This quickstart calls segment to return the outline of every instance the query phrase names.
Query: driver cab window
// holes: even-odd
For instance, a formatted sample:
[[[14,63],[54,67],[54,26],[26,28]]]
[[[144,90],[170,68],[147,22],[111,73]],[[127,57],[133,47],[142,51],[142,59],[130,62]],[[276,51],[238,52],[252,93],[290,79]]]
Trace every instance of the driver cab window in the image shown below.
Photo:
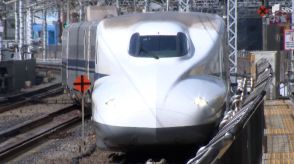
[[[178,35],[146,35],[142,36],[141,37],[139,33],[136,33],[131,36],[129,48],[129,54],[136,57],[148,57],[161,58],[176,57],[180,57],[186,55],[188,52],[187,38],[185,34],[181,32],[180,32],[176,34]]]

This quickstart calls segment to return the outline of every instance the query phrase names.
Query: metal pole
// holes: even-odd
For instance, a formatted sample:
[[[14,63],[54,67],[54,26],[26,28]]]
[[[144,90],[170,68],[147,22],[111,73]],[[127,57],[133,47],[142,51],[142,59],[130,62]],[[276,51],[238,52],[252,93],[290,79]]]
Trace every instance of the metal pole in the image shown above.
[[[45,60],[47,56],[47,13],[45,8],[43,11],[44,20],[43,21],[43,60]]]
[[[58,45],[61,44],[62,40],[61,38],[62,36],[62,32],[63,30],[62,26],[63,14],[62,10],[60,6],[58,6]]]
[[[166,0],[166,11],[169,11],[169,0]]]
[[[23,5],[22,4],[22,0],[19,0],[19,57],[20,55],[21,59],[24,59],[22,55],[23,55],[23,51],[22,51],[24,34],[23,25],[23,16],[22,9]]]
[[[85,98],[84,93],[82,93],[82,152],[84,152],[85,144],[84,133],[85,129],[84,131],[85,124],[84,119],[84,96]]]
[[[19,30],[18,25],[18,19],[19,21],[18,16],[18,12],[17,7],[18,9],[17,4],[17,0],[15,3],[15,42],[17,45],[19,40],[18,36],[19,32],[18,34]],[[17,49],[15,53],[18,54],[17,51]]]
[[[84,15],[84,6],[82,1],[80,0],[79,1],[80,8],[79,13],[79,20],[80,22],[83,21]]]
[[[144,12],[148,12],[149,10],[150,5],[150,1],[148,0],[144,0]]]
[[[133,0],[134,10],[135,13],[136,11],[136,0]]]
[[[119,0],[116,0],[116,8],[119,9],[120,5],[119,4]]]
[[[32,8],[29,8],[27,12],[27,31],[26,29],[27,33],[27,37],[26,41],[28,46],[28,50],[27,59],[31,59],[31,55],[32,41],[32,18],[33,20]]]
[[[2,25],[2,21],[0,19],[0,62],[2,58],[1,48],[2,50],[2,40],[4,29],[6,27],[2,26],[5,24]]]
[[[67,11],[66,15],[67,13],[66,18],[67,16],[66,21],[67,26],[70,22],[70,5],[69,1],[71,0],[68,0],[67,3]]]
[[[89,67],[90,57],[92,52],[91,49],[91,43],[90,45],[91,41],[91,38],[90,40],[91,36],[91,26],[93,25],[89,26],[88,33],[88,37],[87,41],[88,45],[87,43],[88,47],[87,52],[87,74],[89,78],[90,76]]]

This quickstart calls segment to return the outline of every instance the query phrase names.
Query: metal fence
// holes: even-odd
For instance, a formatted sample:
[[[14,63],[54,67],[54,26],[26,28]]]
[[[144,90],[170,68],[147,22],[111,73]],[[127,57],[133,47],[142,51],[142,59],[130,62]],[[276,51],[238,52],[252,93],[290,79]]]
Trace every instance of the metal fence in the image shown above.
[[[256,65],[256,70],[257,80],[254,86],[254,90],[243,100],[240,102],[241,106],[238,110],[238,108],[232,109],[226,112],[225,119],[226,119],[222,125],[222,122],[218,132],[207,145],[199,149],[195,157],[189,160],[188,164],[209,164],[213,163],[220,164],[218,163],[225,164],[229,163],[232,164],[238,163],[239,164],[254,164],[261,163],[262,157],[263,132],[264,128],[264,105],[263,99],[266,92],[266,88],[270,82],[272,75],[272,71],[271,66],[267,60],[263,59],[258,61]]]

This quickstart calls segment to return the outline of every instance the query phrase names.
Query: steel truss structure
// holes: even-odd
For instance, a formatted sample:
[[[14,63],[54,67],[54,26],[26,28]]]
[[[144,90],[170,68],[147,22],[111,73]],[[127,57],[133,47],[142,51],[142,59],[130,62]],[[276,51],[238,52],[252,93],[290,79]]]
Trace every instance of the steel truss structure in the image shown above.
[[[227,5],[227,25],[228,43],[229,59],[230,71],[230,75],[238,73],[237,72],[237,40],[238,36],[237,33],[237,0],[228,0]],[[237,81],[235,80],[237,80],[235,76],[231,76],[231,82],[236,83]]]

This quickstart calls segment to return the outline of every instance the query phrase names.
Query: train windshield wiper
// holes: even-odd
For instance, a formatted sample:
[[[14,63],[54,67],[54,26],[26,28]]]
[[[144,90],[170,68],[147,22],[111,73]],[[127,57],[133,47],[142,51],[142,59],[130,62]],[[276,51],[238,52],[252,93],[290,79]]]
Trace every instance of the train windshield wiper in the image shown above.
[[[141,47],[140,48],[139,54],[141,54],[142,51],[144,56],[149,56],[149,55],[154,58],[157,59],[159,59],[159,57],[153,53],[152,52],[148,52],[145,48]]]

